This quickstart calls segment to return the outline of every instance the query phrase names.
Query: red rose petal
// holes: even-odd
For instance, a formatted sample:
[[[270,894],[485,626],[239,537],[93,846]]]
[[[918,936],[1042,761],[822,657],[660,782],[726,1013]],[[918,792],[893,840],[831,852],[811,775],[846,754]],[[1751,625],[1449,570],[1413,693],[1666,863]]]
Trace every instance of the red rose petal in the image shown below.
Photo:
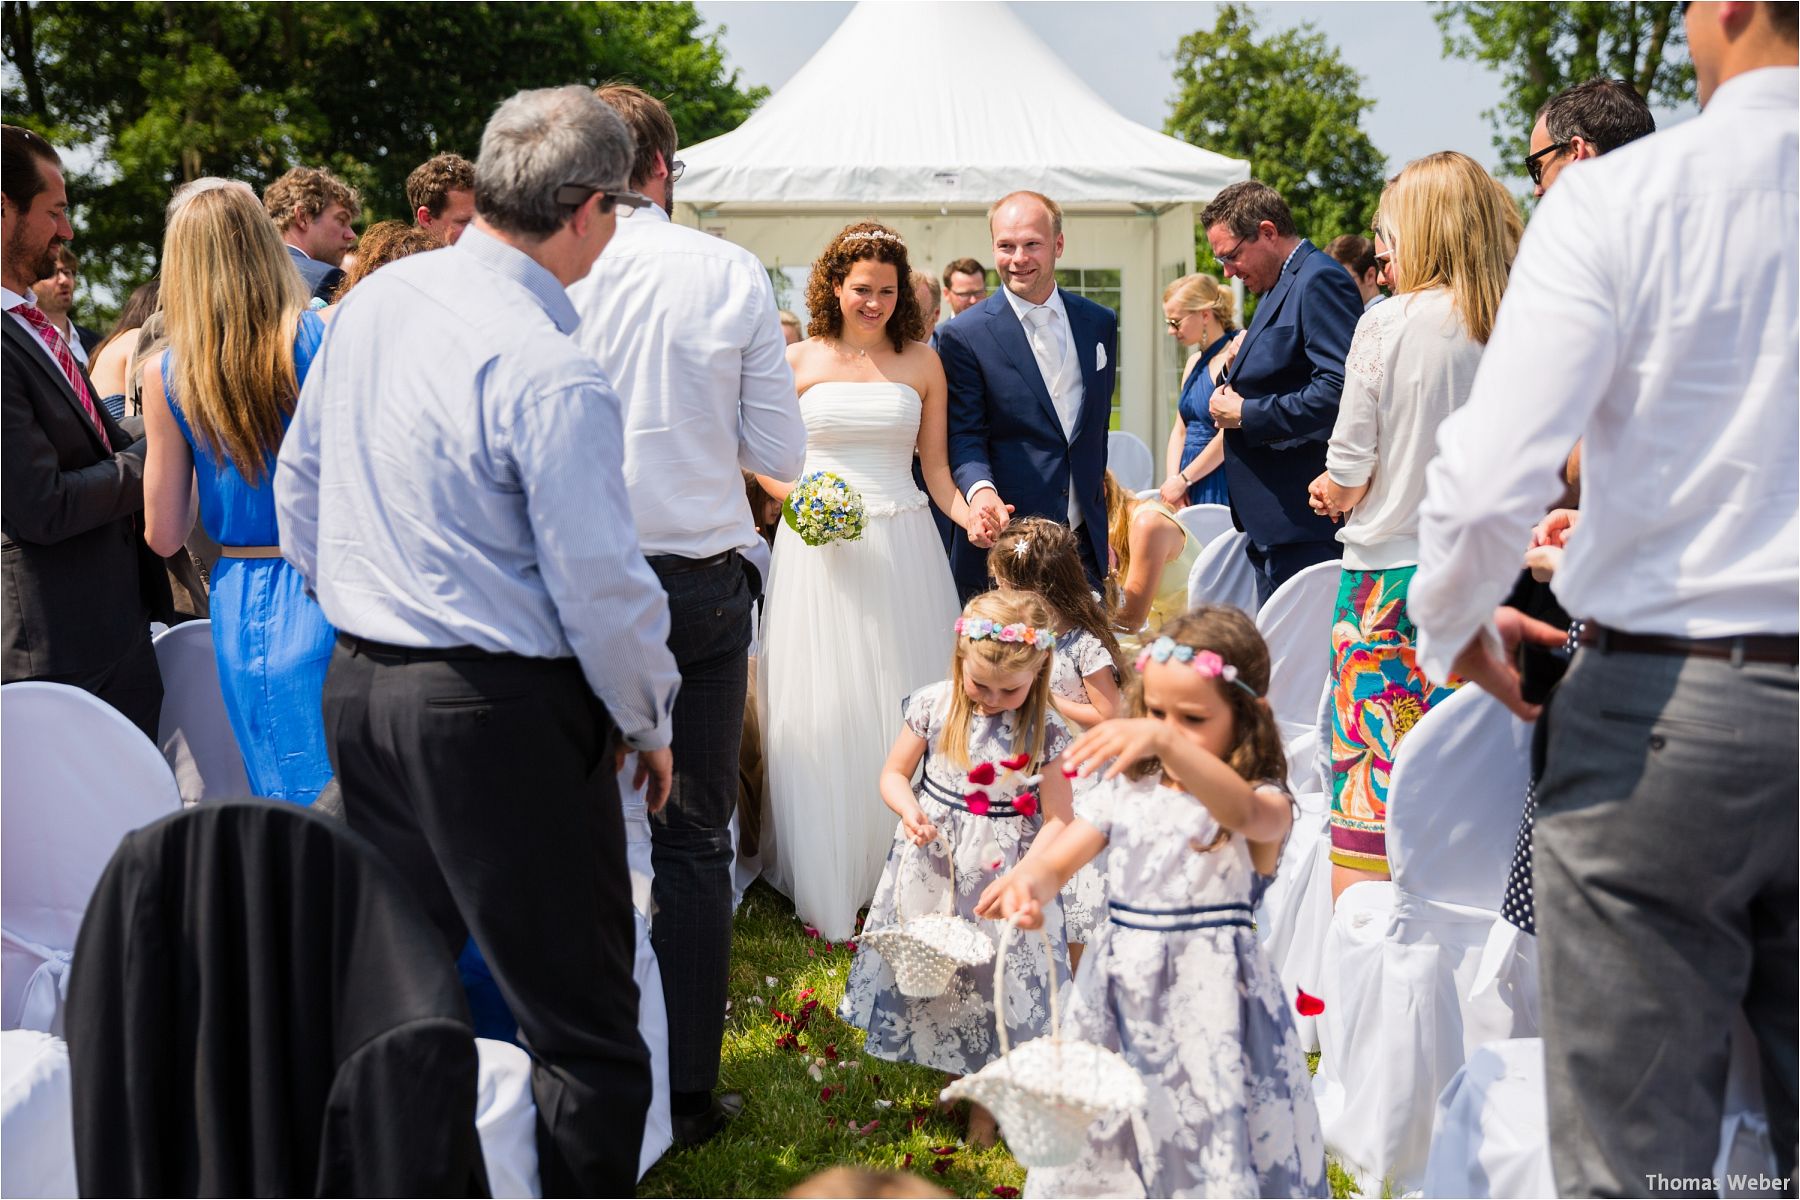
[[[819,1099],[821,1103],[828,1102],[834,1094],[834,1087],[827,1085],[820,1090]]]
[[[874,1119],[855,1131],[861,1136],[866,1136],[880,1125],[879,1119]]]
[[[838,1059],[838,1052],[834,1042],[824,1047],[824,1054],[827,1059],[834,1061]]]
[[[908,1168],[912,1166],[915,1157],[909,1153],[904,1156],[902,1164],[902,1168]]]
[[[835,948],[833,944],[829,942],[827,942],[824,948],[828,953],[833,952]]]
[[[998,1185],[992,1189],[992,1195],[1000,1200],[1013,1200],[1020,1195],[1018,1189],[1004,1185]]]
[[[837,1125],[837,1118],[835,1115],[827,1117],[827,1128],[835,1128]]]
[[[953,1145],[945,1146],[931,1147],[930,1152],[935,1155],[940,1156],[945,1156],[952,1155],[957,1152],[957,1147]]]
[[[992,784],[998,776],[993,763],[983,762],[971,768],[968,774],[969,781],[977,785],[984,786]]]
[[[940,1159],[932,1164],[932,1170],[939,1175],[945,1174],[951,1164],[948,1159]]]
[[[1030,761],[1030,753],[1022,752],[1014,756],[1000,760],[1000,766],[1013,771],[1022,770]]]
[[[845,943],[845,947],[849,952],[854,953],[857,951],[857,943],[854,941],[849,941]]]
[[[1039,806],[1038,798],[1034,793],[1026,792],[1015,798],[1013,802],[1014,809],[1021,815],[1029,818],[1037,813]]]
[[[820,936],[818,929],[809,925],[804,928],[805,934],[810,938],[819,938]]]
[[[1325,1004],[1322,1000],[1307,993],[1302,989],[1297,988],[1296,1009],[1301,1016],[1316,1016],[1322,1014],[1325,1008]]]
[[[966,793],[964,799],[969,812],[977,816],[986,815],[990,810],[990,800],[987,793],[979,790]]]
[[[1065,764],[1061,769],[1065,778],[1073,780],[1078,776],[1079,772],[1077,767]]]
[[[803,1002],[813,995],[813,988],[803,988],[798,994],[797,998]]]

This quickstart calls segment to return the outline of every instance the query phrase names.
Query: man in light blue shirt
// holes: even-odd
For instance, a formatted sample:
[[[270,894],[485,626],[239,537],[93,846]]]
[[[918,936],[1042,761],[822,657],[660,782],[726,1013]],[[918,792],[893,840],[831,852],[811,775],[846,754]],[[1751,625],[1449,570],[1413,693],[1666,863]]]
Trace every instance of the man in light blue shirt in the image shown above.
[[[283,553],[300,571],[340,635],[323,693],[328,742],[350,825],[380,847],[422,899],[454,958],[471,934],[509,1000],[533,1056],[543,1194],[630,1195],[651,1088],[648,1056],[637,1030],[634,921],[616,779],[616,732],[640,752],[653,812],[669,793],[670,716],[678,683],[664,595],[640,550],[623,481],[621,403],[597,364],[567,338],[578,321],[563,288],[585,274],[614,232],[616,208],[644,202],[624,188],[634,150],[626,127],[583,87],[523,91],[501,105],[484,131],[476,174],[476,220],[455,246],[394,263],[368,279],[342,307],[308,376],[275,475]]]

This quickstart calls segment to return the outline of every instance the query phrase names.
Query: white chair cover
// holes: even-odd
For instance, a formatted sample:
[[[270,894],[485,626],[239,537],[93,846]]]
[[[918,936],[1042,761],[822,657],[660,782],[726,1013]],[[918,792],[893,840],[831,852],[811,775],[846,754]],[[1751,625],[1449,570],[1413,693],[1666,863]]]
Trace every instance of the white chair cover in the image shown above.
[[[1267,699],[1274,713],[1293,777],[1302,777],[1311,770],[1319,720],[1321,688],[1328,682],[1331,669],[1332,617],[1342,571],[1336,560],[1307,567],[1282,584],[1256,614],[1256,623],[1271,653],[1271,676]]]
[[[152,641],[165,689],[157,742],[177,781],[183,803],[191,804],[207,799],[248,797],[252,794],[239,748],[225,708],[212,639],[210,619],[184,622],[157,635]]]
[[[1499,1040],[1477,1049],[1439,1095],[1434,1112],[1432,1138],[1421,1190],[1425,1197],[1466,1197],[1476,1200],[1522,1197],[1553,1197],[1557,1195],[1548,1148],[1542,1041],[1536,1038]]]
[[[532,1089],[530,1056],[521,1048],[505,1041],[477,1038],[478,1070],[477,1130],[488,1174],[491,1194],[497,1200],[537,1200],[541,1193],[536,1133],[536,1109]]]
[[[1217,538],[1235,531],[1230,506],[1213,503],[1185,506],[1176,513],[1176,518],[1188,531],[1198,544],[1204,547]]]
[[[1258,933],[1292,1000],[1300,989],[1318,996],[1320,987],[1320,962],[1332,915],[1329,821],[1331,795],[1330,728],[1333,695],[1328,683],[1321,691],[1319,718],[1321,728],[1305,739],[1312,756],[1304,771],[1291,774],[1288,781],[1298,809],[1276,877],[1262,898],[1255,917]],[[1295,1013],[1295,1022],[1303,1050],[1311,1051],[1319,1048],[1315,1017]]]
[[[1134,492],[1156,486],[1154,458],[1149,446],[1138,436],[1126,431],[1115,430],[1109,432],[1107,466],[1124,489]]]
[[[154,746],[124,715],[87,692],[57,683],[23,682],[0,687],[0,826],[0,1029],[29,1028],[60,1035],[69,957],[92,891],[123,835],[180,809],[174,776]]]
[[[1468,1000],[1490,929],[1495,922],[1522,809],[1528,765],[1528,730],[1491,696],[1469,686],[1425,716],[1400,746],[1390,783],[1386,841],[1393,882],[1355,884],[1343,893],[1327,934],[1320,971],[1326,1009],[1317,1027],[1322,1055],[1316,1091],[1327,1148],[1369,1195],[1389,1180],[1397,1193],[1412,1192],[1422,1183],[1431,1137],[1431,1115],[1419,1098],[1440,1093],[1474,1050],[1487,1042],[1512,1037],[1516,1016],[1499,997]]]
[[[9,1029],[0,1034],[0,1178],[0,1194],[10,1197],[72,1197],[78,1194],[74,1151],[70,1067],[66,1044],[59,1038],[37,1030]]]
[[[1157,488],[1146,488],[1138,490],[1134,493],[1137,499],[1142,500],[1156,499],[1160,497],[1160,490]]]
[[[1201,550],[1190,573],[1188,605],[1190,609],[1201,604],[1232,605],[1253,616],[1257,610],[1255,574],[1245,552],[1248,541],[1247,534],[1235,533],[1215,538]]]
[[[650,1051],[653,1089],[640,1155],[639,1178],[673,1145],[673,1128],[670,1107],[667,1009],[658,963],[651,942],[653,864],[651,829],[643,789],[632,786],[638,760],[632,754],[619,774],[618,783],[625,820],[628,861],[637,916],[636,957],[634,975],[640,994],[639,1032]]]

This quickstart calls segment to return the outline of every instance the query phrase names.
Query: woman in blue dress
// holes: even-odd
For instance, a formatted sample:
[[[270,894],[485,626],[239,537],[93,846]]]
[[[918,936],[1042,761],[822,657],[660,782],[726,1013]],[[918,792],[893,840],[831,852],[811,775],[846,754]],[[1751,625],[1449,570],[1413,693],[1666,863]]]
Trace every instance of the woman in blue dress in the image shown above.
[[[162,307],[171,348],[150,364],[144,379],[146,541],[160,555],[179,550],[198,517],[223,550],[210,585],[212,631],[223,697],[254,793],[309,805],[332,776],[322,727],[321,692],[335,632],[280,552],[272,483],[278,450],[325,325],[308,308],[308,295],[261,204],[248,185],[210,178],[186,186],[171,205],[162,261]]]
[[[1241,341],[1234,319],[1235,297],[1212,276],[1192,273],[1171,283],[1165,291],[1163,305],[1168,332],[1182,346],[1195,348],[1185,367],[1178,409],[1166,451],[1168,475],[1159,490],[1161,500],[1175,511],[1190,504],[1230,503],[1223,466],[1223,443],[1209,413],[1210,396]]]

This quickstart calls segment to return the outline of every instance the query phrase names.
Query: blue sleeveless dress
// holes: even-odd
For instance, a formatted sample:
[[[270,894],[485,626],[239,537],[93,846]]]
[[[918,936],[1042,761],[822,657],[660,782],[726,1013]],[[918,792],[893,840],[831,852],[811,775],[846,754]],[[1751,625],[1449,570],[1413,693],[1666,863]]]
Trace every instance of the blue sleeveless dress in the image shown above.
[[[1201,353],[1200,359],[1188,377],[1179,398],[1178,413],[1185,425],[1186,437],[1178,465],[1184,470],[1218,434],[1209,412],[1209,401],[1215,385],[1206,368],[1211,359],[1228,343],[1230,335],[1223,335]],[[1187,501],[1189,505],[1207,503],[1230,504],[1225,472],[1222,465],[1189,487]]]
[[[335,633],[317,604],[306,593],[301,575],[282,558],[220,558],[211,580],[212,631],[224,701],[255,795],[310,805],[332,776],[324,735],[321,694]],[[272,474],[253,484],[227,459],[199,445],[177,399],[167,357],[162,377],[173,413],[193,454],[202,522],[208,534],[222,546],[274,546],[279,544]],[[324,323],[309,311],[301,317],[294,344],[295,377],[302,382],[324,334]]]

